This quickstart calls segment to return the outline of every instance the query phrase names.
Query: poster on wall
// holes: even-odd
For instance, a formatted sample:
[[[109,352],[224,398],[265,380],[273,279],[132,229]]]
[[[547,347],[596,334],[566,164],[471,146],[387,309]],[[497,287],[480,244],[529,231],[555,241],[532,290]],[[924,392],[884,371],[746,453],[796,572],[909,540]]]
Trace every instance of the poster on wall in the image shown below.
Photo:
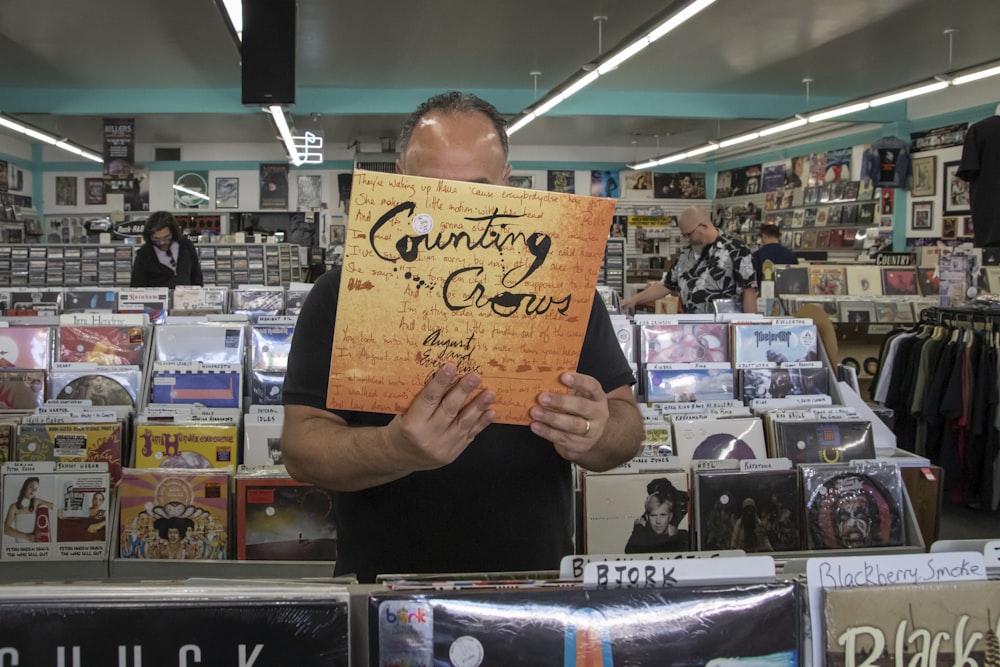
[[[591,170],[591,188],[590,192],[591,196],[617,198],[621,195],[617,172],[609,171]]]
[[[239,196],[239,177],[216,177],[215,184],[216,208],[238,208]]]
[[[532,175],[521,175],[511,174],[508,178],[508,186],[521,188],[532,189],[534,178]]]
[[[766,193],[774,192],[785,187],[785,183],[786,177],[785,172],[786,166],[784,161],[762,164],[763,172],[762,190]]]
[[[149,170],[148,166],[135,165],[134,169],[134,173],[132,181],[132,188],[125,193],[124,206],[124,211],[149,211]]]
[[[106,204],[106,197],[104,187],[104,178],[85,178],[85,203],[88,205],[102,205]]]
[[[104,118],[103,123],[103,176],[107,182],[106,187],[106,193],[128,193],[133,187],[133,182],[135,166],[135,124],[133,118]]]
[[[174,171],[173,192],[174,193],[174,209],[207,207],[210,201],[208,190],[208,184],[209,172],[196,170]]]
[[[322,202],[322,177],[318,175],[297,175],[297,210],[303,210],[320,209]]]
[[[572,170],[549,170],[547,173],[548,191],[563,193],[575,193],[575,172]]]
[[[77,206],[77,177],[73,176],[56,176],[56,205],[61,206]]]
[[[925,151],[936,150],[944,148],[963,145],[969,123],[959,123],[920,132],[914,132],[910,134],[911,144],[910,153]]]
[[[289,167],[287,163],[261,163],[259,169],[260,193],[260,210],[288,209],[288,187]]]
[[[824,183],[840,183],[850,181],[852,176],[850,167],[852,155],[852,147],[831,150],[826,153]]]
[[[705,177],[704,172],[681,172],[672,174],[654,173],[654,190],[656,198],[681,199],[702,199],[706,198]]]
[[[958,176],[959,161],[944,162],[943,173],[944,213],[949,214],[961,214],[968,213],[970,209],[969,184]]]
[[[624,170],[620,172],[620,176],[624,189],[623,197],[627,199],[647,199],[652,197],[653,183],[653,173],[648,171],[642,171]]]
[[[13,167],[7,162],[0,159],[0,186],[7,184],[9,177],[9,170]]]

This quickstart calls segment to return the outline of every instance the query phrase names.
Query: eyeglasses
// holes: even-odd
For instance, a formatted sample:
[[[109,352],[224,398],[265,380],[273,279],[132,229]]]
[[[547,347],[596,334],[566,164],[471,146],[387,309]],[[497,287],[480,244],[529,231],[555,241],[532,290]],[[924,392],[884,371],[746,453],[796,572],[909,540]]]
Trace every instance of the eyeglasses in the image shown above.
[[[706,224],[703,222],[697,225],[689,231],[685,233],[686,232],[681,232],[681,236],[685,239],[689,239],[697,230]]]
[[[170,243],[173,239],[172,232],[171,234],[168,229],[168,234],[165,236],[150,236],[150,240],[154,243],[159,244]]]

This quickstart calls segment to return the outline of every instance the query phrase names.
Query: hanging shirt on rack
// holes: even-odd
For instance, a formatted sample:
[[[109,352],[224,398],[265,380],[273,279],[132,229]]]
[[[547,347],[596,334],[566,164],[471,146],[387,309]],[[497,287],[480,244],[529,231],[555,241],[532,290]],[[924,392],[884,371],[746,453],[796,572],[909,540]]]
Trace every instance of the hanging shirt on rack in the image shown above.
[[[976,247],[1000,246],[1000,116],[993,116],[973,124],[966,133],[961,160],[957,173],[958,177],[970,183],[970,203],[975,230],[974,243]]]

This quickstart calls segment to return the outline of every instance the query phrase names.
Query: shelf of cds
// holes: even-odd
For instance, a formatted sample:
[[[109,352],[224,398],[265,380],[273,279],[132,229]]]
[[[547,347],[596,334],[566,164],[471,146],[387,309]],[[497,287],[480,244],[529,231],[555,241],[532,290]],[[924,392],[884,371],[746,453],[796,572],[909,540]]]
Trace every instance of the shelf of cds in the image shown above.
[[[0,287],[20,287],[36,289],[46,287],[120,287],[129,286],[133,257],[138,245],[6,244],[0,247]],[[246,284],[282,286],[301,280],[302,269],[300,259],[299,246],[290,244],[196,244],[206,285],[233,287]]]

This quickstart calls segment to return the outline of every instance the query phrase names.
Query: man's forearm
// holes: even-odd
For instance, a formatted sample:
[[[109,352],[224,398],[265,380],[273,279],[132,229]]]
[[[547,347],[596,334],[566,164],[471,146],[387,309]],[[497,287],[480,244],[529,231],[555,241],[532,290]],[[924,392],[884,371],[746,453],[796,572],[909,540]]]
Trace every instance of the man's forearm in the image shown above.
[[[392,455],[385,442],[385,427],[350,427],[333,415],[311,407],[290,405],[285,407],[285,420],[281,440],[282,457],[289,474],[297,480],[335,491],[355,491],[390,482],[409,474]]]
[[[742,296],[743,304],[743,313],[757,313],[757,303],[758,293],[756,289],[752,287],[749,287],[744,289]]]
[[[606,471],[630,460],[638,453],[645,435],[642,418],[633,399],[609,396],[608,401],[609,420],[599,443],[589,452],[575,461],[582,467],[593,472]],[[631,388],[623,388],[630,392]]]

